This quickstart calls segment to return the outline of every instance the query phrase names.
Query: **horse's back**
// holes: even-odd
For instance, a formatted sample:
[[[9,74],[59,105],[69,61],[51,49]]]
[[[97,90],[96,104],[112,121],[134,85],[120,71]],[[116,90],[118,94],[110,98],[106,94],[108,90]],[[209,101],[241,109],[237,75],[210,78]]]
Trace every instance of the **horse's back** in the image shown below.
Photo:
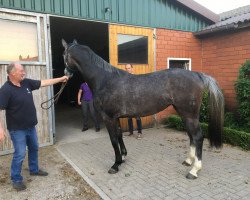
[[[193,101],[195,96],[200,96],[202,87],[202,81],[196,73],[185,70],[175,69],[177,70],[164,70],[146,74],[136,75],[132,75],[130,74],[120,77],[113,78],[112,80],[108,81],[99,96],[104,109],[110,113],[119,113],[118,115],[126,116],[128,112],[133,114],[130,115],[136,115],[144,116],[153,114],[158,112],[164,109],[170,105],[181,104],[186,102]]]

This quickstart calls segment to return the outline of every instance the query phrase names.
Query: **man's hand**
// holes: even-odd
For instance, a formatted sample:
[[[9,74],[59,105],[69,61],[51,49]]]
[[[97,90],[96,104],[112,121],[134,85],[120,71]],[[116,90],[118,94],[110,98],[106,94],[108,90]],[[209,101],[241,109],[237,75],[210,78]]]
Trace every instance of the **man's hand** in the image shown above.
[[[60,77],[62,78],[62,82],[67,82],[69,78],[68,76],[62,76],[64,77]]]
[[[51,79],[41,80],[41,87],[52,85],[56,84],[60,82],[64,82],[64,83],[68,81],[69,77],[67,76],[61,76],[63,77]]]

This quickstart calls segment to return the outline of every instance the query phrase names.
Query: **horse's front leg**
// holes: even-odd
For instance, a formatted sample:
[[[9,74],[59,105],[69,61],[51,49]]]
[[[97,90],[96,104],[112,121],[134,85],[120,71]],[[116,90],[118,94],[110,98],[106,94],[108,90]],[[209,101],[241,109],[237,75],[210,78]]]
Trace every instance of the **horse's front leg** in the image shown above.
[[[122,159],[124,163],[125,161],[125,156],[127,155],[127,151],[124,143],[123,138],[121,127],[119,119],[117,121],[117,128],[118,126],[117,130],[118,138],[119,143],[122,156]]]
[[[104,119],[104,122],[109,133],[110,139],[115,152],[115,162],[113,166],[109,169],[108,173],[113,174],[117,173],[119,170],[119,166],[122,162],[122,158],[120,150],[118,141],[117,126],[117,120],[115,119]]]

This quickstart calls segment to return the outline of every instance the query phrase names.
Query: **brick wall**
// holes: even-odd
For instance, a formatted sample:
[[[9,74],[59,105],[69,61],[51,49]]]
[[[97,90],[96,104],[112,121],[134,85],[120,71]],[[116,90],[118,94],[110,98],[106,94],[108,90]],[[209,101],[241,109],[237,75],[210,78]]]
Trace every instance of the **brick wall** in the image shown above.
[[[202,71],[214,77],[218,81],[220,86],[223,90],[224,96],[225,96],[226,110],[230,111],[234,111],[237,106],[236,96],[234,86],[235,82],[237,79],[240,65],[244,63],[246,59],[250,59],[250,29],[245,29],[241,31],[219,34],[201,39],[202,43]]]
[[[157,34],[156,47],[156,70],[162,70],[167,68],[167,59],[171,57],[172,58],[191,58],[192,71],[202,71],[201,46],[201,42],[199,39],[195,38],[191,32],[187,32],[171,30],[161,29],[157,29],[156,36]],[[159,113],[158,114],[156,119],[161,120],[170,114],[175,113],[174,108],[170,107],[165,110]]]
[[[213,36],[208,36],[198,39],[192,33],[188,32],[161,29],[157,29],[156,52],[156,70],[167,69],[167,60],[169,57],[178,58],[191,58],[192,67],[192,71],[200,71],[212,76],[217,80],[224,93],[227,111],[234,111],[237,106],[236,96],[234,86],[235,82],[237,78],[240,65],[244,63],[246,59],[250,59],[250,29],[244,29],[240,31],[221,34],[217,33]],[[170,114],[175,113],[174,108],[170,107],[156,115],[160,121]]]

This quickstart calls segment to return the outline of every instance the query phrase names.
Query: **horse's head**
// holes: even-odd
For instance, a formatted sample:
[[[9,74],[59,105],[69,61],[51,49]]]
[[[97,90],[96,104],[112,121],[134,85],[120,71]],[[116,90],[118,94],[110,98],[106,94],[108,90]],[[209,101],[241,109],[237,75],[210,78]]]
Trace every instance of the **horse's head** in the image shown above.
[[[64,73],[66,73],[64,74],[71,77],[75,71],[77,71],[76,65],[74,60],[73,60],[71,55],[70,53],[70,49],[74,46],[78,44],[76,40],[73,41],[73,43],[69,43],[68,45],[64,39],[62,39],[62,44],[65,49],[63,55],[65,67]]]

